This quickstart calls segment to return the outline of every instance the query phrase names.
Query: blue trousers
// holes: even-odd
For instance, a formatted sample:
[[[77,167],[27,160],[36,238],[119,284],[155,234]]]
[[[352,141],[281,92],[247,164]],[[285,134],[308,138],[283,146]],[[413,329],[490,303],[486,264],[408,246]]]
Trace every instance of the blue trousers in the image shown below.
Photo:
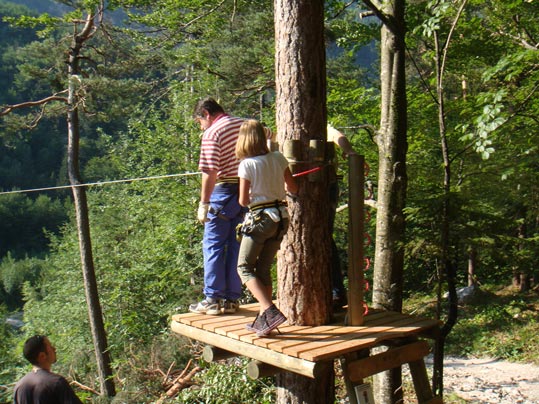
[[[209,298],[218,299],[228,299],[235,300],[240,298],[242,293],[242,285],[237,270],[237,265],[239,250],[239,244],[236,238],[236,226],[243,221],[244,209],[238,204],[238,184],[221,183],[216,185],[210,199],[210,210],[208,214],[209,222],[205,222],[203,241],[204,275],[204,295]]]

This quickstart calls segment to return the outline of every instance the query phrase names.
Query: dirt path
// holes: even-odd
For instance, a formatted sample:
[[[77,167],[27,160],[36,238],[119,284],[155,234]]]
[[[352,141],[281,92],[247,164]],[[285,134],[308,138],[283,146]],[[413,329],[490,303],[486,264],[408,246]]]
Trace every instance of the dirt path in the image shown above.
[[[529,364],[520,364],[492,359],[477,359],[445,358],[444,363],[444,396],[451,392],[470,403],[485,404],[539,404],[539,367]]]

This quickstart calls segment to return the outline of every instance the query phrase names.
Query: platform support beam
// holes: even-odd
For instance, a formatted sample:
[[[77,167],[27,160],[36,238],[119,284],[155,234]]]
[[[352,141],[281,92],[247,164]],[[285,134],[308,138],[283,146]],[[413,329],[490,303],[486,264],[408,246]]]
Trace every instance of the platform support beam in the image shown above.
[[[247,367],[247,373],[250,378],[255,380],[264,377],[269,377],[285,371],[286,370],[258,361],[250,361]]]
[[[202,357],[205,361],[210,363],[215,361],[222,360],[238,356],[238,355],[232,352],[219,348],[215,347],[211,345],[205,345],[204,349],[203,347]]]

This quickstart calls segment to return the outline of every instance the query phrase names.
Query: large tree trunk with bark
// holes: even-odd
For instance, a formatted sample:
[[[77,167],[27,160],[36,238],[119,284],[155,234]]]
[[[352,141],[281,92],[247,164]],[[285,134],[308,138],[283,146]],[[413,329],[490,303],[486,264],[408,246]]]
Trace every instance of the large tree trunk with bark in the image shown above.
[[[405,203],[407,184],[406,159],[407,147],[407,107],[405,73],[405,27],[404,18],[405,0],[382,1],[377,8],[369,1],[365,3],[378,14],[383,23],[381,30],[381,119],[377,142],[379,150],[379,184],[377,204],[377,214],[373,290],[373,307],[401,312],[402,308],[405,221],[403,210]],[[381,403],[395,403],[402,400],[402,382],[401,367],[378,374],[374,380],[375,401]]]
[[[100,304],[93,260],[87,200],[85,188],[78,186],[82,183],[79,170],[79,139],[80,141],[78,106],[80,101],[77,95],[77,89],[80,84],[80,69],[79,64],[80,52],[84,42],[90,38],[93,32],[94,25],[93,23],[94,15],[88,15],[85,26],[79,34],[74,36],[74,40],[70,50],[68,65],[68,74],[69,78],[67,123],[68,129],[67,167],[74,200],[80,252],[85,292],[89,316],[89,320],[94,346],[101,391],[102,395],[115,396],[115,387],[113,382],[110,356],[108,350],[107,341],[102,312]]]
[[[326,143],[326,92],[323,0],[275,0],[276,68],[276,118],[280,145],[295,141],[297,148],[295,171],[304,171],[322,163],[313,161],[309,148],[310,143],[317,140]],[[328,182],[325,170],[310,176],[298,176],[299,192],[296,201],[288,200],[291,217],[289,230],[282,244],[278,259],[278,290],[279,306],[288,318],[290,324],[315,326],[328,323],[331,313],[330,251]],[[315,380],[291,373],[281,374],[278,379],[278,403],[329,403],[334,401],[334,377],[333,366],[327,366],[321,377]]]

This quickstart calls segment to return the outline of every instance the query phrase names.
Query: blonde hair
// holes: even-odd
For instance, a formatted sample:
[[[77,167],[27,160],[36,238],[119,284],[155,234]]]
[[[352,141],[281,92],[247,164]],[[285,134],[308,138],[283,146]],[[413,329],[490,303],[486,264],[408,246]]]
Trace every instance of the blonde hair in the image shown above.
[[[250,157],[267,154],[269,151],[267,144],[266,133],[264,128],[260,122],[254,119],[244,120],[240,128],[235,152],[237,158],[240,160]]]

